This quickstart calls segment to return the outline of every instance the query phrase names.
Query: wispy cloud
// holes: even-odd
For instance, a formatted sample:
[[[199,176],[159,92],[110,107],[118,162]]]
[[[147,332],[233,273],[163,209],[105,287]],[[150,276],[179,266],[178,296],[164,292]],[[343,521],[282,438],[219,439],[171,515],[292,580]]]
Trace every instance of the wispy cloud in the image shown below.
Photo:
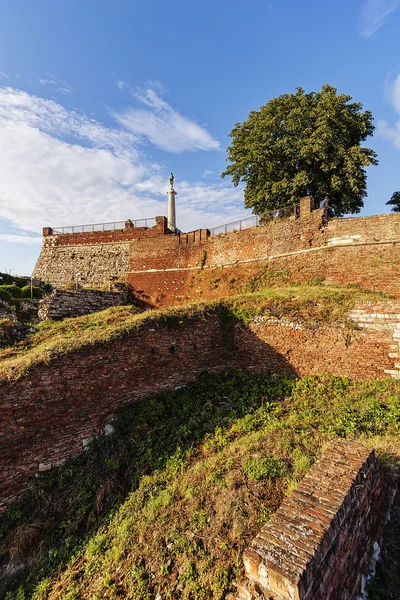
[[[118,123],[131,132],[148,140],[157,147],[170,152],[178,153],[195,150],[217,150],[221,144],[205,129],[192,120],[181,115],[166,102],[161,97],[153,88],[149,87],[143,91],[128,89],[145,108],[130,107],[122,111],[112,111],[112,114]],[[127,84],[120,81],[116,85],[123,90],[127,89]]]
[[[393,107],[397,115],[399,115],[397,122],[393,126],[389,125],[387,121],[383,120],[378,121],[377,126],[377,134],[384,139],[392,142],[395,148],[400,149],[400,73],[396,78],[386,82],[386,94],[390,103]]]
[[[0,87],[0,219],[6,224],[1,231],[0,240],[34,244],[36,239],[32,232],[40,233],[43,226],[58,226],[83,223],[102,222],[148,217],[166,213],[166,191],[168,187],[168,175],[165,168],[153,162],[141,148],[141,135],[125,129],[108,127],[82,113],[68,110],[59,103],[32,95],[17,89]],[[216,225],[240,217],[243,213],[242,191],[224,181],[206,182],[181,181],[177,177],[178,226],[183,230]],[[163,100],[150,96],[145,97],[151,106]]]
[[[50,74],[44,78],[39,78],[40,85],[45,86],[49,86],[53,88],[55,92],[66,94],[70,94],[75,91],[73,87],[63,80],[57,78]]]
[[[13,88],[0,88],[0,121],[4,124],[10,123],[17,124],[24,124],[61,138],[65,136],[72,137],[98,148],[107,149],[135,160],[138,155],[134,145],[136,140],[132,134],[124,130],[105,127],[95,120],[74,111],[68,111],[55,101],[41,98]]]
[[[0,77],[7,79],[9,79],[9,77],[5,72],[1,71],[0,72]]]
[[[361,16],[361,34],[365,37],[369,37],[375,34],[378,30],[382,28],[385,23],[386,19],[400,7],[400,0],[364,0]]]

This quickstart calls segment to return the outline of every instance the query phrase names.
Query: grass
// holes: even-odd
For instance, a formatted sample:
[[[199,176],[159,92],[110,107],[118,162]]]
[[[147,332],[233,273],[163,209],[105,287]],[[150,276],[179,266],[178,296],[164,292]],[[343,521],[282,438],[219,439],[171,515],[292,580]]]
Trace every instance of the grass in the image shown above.
[[[313,463],[330,440],[338,438],[359,439],[369,446],[377,448],[387,469],[397,472],[397,462],[400,456],[400,381],[387,379],[370,382],[358,382],[332,377],[308,377],[298,380],[286,377],[271,377],[235,370],[224,374],[204,375],[194,384],[178,391],[147,399],[117,412],[114,435],[99,438],[77,459],[40,477],[24,500],[13,506],[0,521],[0,535],[4,541],[0,554],[4,561],[12,554],[15,561],[30,565],[17,583],[8,587],[7,600],[126,598],[136,600],[151,600],[159,595],[164,599],[221,599],[231,592],[242,575],[242,552],[251,539]],[[385,595],[387,574],[380,588]]]
[[[106,343],[111,340],[126,335],[146,323],[154,321],[169,323],[174,326],[184,319],[203,316],[212,311],[220,311],[223,316],[230,315],[230,320],[248,322],[258,315],[289,319],[307,323],[311,326],[345,320],[346,313],[351,309],[357,299],[381,298],[381,295],[347,287],[330,287],[318,285],[287,285],[256,292],[250,292],[220,300],[190,304],[180,307],[141,312],[134,306],[116,307],[82,317],[67,319],[58,322],[46,321],[39,324],[34,333],[28,336],[21,342],[9,348],[0,350],[0,380],[13,381],[26,374],[36,364],[50,362],[53,357],[69,353],[91,344]]]

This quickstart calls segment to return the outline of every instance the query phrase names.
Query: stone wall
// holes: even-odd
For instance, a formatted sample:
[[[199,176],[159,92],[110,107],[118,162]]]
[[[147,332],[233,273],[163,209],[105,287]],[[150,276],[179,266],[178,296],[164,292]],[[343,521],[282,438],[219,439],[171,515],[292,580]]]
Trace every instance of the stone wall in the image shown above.
[[[100,311],[115,306],[127,304],[128,296],[127,292],[108,292],[96,290],[79,290],[76,292],[70,292],[62,290],[56,290],[40,301],[38,314],[39,320],[58,319],[69,317],[76,317]]]
[[[247,579],[238,586],[238,600],[254,600],[272,596],[277,600],[353,600],[364,591],[365,580],[371,568],[394,495],[394,483],[384,477],[374,452],[358,443],[346,441],[334,441],[315,464],[296,489],[282,504],[244,553],[244,562]]]
[[[40,472],[78,454],[87,440],[100,433],[103,420],[117,409],[138,399],[194,381],[201,372],[237,367],[262,371],[269,374],[305,375],[311,373],[324,373],[361,379],[372,379],[389,374],[396,375],[399,349],[398,339],[400,304],[383,303],[372,306],[359,304],[356,309],[365,321],[380,310],[379,322],[375,324],[372,316],[369,325],[358,330],[340,325],[302,324],[287,321],[256,318],[249,325],[239,324],[231,331],[217,309],[185,320],[173,318],[158,322],[152,319],[144,322],[126,336],[104,344],[94,344],[65,355],[53,356],[48,363],[32,367],[28,374],[13,382],[0,380],[0,510],[19,497],[27,487],[29,478]],[[374,328],[384,320],[388,322],[388,328]]]
[[[50,283],[55,287],[63,287],[75,281],[77,273],[83,285],[94,287],[102,287],[108,284],[111,278],[125,280],[129,267],[130,246],[137,240],[160,238],[164,236],[173,235],[167,228],[167,222],[165,217],[156,217],[156,225],[151,228],[134,227],[128,220],[124,229],[64,234],[55,234],[51,228],[44,228],[44,234],[41,252],[35,267],[33,275],[38,280]]]

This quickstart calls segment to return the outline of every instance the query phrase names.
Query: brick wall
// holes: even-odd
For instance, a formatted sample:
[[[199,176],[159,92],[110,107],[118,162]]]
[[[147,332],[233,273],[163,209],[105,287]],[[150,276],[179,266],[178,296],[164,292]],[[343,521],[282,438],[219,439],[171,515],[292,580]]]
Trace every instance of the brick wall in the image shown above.
[[[312,277],[320,277],[331,283],[356,283],[368,289],[387,292],[400,298],[400,214],[393,213],[384,215],[327,220],[324,210],[310,211],[310,200],[306,198],[301,200],[300,218],[272,220],[264,226],[211,237],[207,229],[173,236],[166,226],[165,217],[157,217],[157,226],[153,228],[127,228],[123,230],[56,235],[48,228],[34,273],[36,277],[59,287],[72,282],[79,271],[86,285],[102,287],[112,276],[128,280],[134,289],[146,295],[150,303],[168,305],[192,298],[191,288],[194,275],[198,279],[203,298],[223,295],[227,292],[222,287],[218,293],[208,286],[204,272],[212,270],[214,278],[235,278],[238,270],[242,284],[246,282],[254,271],[253,267],[267,266],[273,271],[290,271],[292,281],[304,281]]]
[[[39,320],[57,319],[80,316],[103,310],[112,307],[126,304],[128,299],[128,292],[117,292],[93,290],[79,290],[76,292],[70,292],[62,290],[56,290],[40,301],[38,313]]]
[[[238,600],[253,600],[272,596],[277,600],[355,600],[363,590],[363,584],[373,562],[376,544],[380,539],[394,495],[394,484],[383,476],[374,452],[357,443],[346,441],[334,441],[295,490],[282,504],[244,553],[244,562],[247,579],[238,586]]]
[[[171,238],[166,242],[158,240],[139,240],[131,249],[128,280],[134,289],[145,292],[152,303],[168,305],[198,298],[197,289],[203,298],[222,297],[231,291],[223,285],[216,287],[209,283],[211,279],[235,280],[244,286],[261,266],[273,272],[288,272],[290,281],[306,281],[311,278],[322,278],[328,283],[355,283],[366,289],[382,291],[400,298],[400,214],[395,214],[327,220],[324,211],[318,209],[309,213],[303,213],[300,219],[273,221],[261,227],[228,233],[208,238],[204,230]],[[201,268],[203,253],[206,260]]]
[[[48,364],[41,364],[31,368],[29,374],[14,382],[0,381],[0,511],[25,490],[30,478],[37,473],[79,453],[85,440],[99,434],[103,419],[118,408],[136,400],[195,380],[201,372],[225,369],[233,366],[280,374],[303,375],[310,373],[325,373],[362,379],[372,379],[389,374],[396,376],[399,347],[399,303],[383,303],[379,305],[357,305],[355,317],[367,325],[359,330],[336,326],[325,326],[315,323],[305,324],[258,318],[248,325],[238,324],[233,331],[228,331],[217,310],[190,319],[159,322],[148,320],[124,337],[105,344],[96,344],[62,356],[53,356]],[[376,324],[372,315],[381,312]],[[387,327],[375,328],[386,320]]]

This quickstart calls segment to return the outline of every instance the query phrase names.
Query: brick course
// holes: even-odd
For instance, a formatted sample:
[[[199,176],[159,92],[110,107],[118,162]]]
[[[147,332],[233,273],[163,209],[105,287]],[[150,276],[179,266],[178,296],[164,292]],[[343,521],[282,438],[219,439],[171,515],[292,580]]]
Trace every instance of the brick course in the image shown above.
[[[374,452],[358,443],[337,440],[331,444],[292,494],[287,498],[245,551],[243,555],[247,579],[238,586],[238,600],[254,600],[272,596],[277,600],[353,600],[363,591],[363,582],[369,571],[377,543],[380,539],[394,495],[395,488],[394,483],[383,476]]]

